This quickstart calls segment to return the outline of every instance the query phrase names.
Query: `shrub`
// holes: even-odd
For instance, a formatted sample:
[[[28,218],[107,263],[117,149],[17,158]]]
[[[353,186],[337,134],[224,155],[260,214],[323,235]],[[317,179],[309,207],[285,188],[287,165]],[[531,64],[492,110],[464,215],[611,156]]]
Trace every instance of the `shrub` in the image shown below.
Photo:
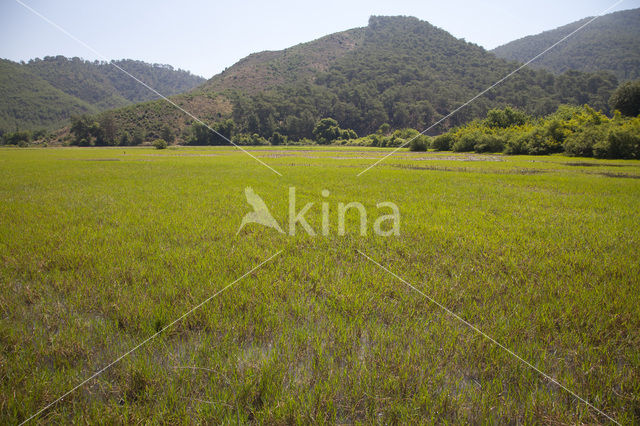
[[[355,131],[351,129],[342,129],[340,133],[340,138],[346,140],[356,139],[358,137]]]
[[[280,145],[284,144],[288,141],[287,140],[286,136],[283,135],[276,131],[271,135],[270,141],[271,145]]]
[[[422,151],[422,152],[427,151],[428,147],[427,143],[424,139],[420,137],[416,137],[410,142],[409,146],[409,150],[417,152]]]
[[[153,146],[157,149],[166,149],[168,145],[166,141],[163,139],[156,139],[153,144]]]
[[[31,140],[31,136],[30,132],[26,131],[15,131],[17,132],[3,134],[4,144],[15,145],[22,147],[28,146],[28,145]]]
[[[522,135],[522,140],[526,145],[526,150],[529,155],[545,155],[562,151],[562,145],[549,136],[547,129],[538,127]]]
[[[476,131],[473,132],[463,133],[453,145],[452,150],[456,152],[468,152],[473,151],[476,143],[480,138],[482,134]]]
[[[598,158],[640,158],[640,134],[633,132],[631,128],[616,128],[610,130],[606,138],[595,143],[593,147],[593,155]]]
[[[606,138],[606,132],[603,126],[587,126],[584,130],[576,132],[567,137],[564,143],[564,149],[566,154],[572,156],[580,156],[589,157],[593,156],[593,149],[596,144]]]
[[[493,109],[488,112],[485,122],[488,127],[495,128],[507,128],[512,126],[523,125],[529,120],[529,116],[519,110],[507,107],[503,110],[497,109]]]
[[[528,139],[527,135],[517,134],[512,134],[508,139],[505,144],[504,153],[508,155],[524,155],[529,154],[528,149],[528,145],[527,143]]]
[[[609,101],[609,104],[612,110],[617,110],[626,116],[637,117],[640,113],[640,79],[630,82],[624,83],[617,88],[612,95]]]
[[[318,144],[329,144],[339,139],[356,139],[357,135],[355,131],[351,129],[341,129],[335,119],[329,118],[323,118],[317,122],[312,132],[314,137]]]
[[[474,147],[474,151],[481,153],[484,152],[501,152],[504,150],[506,142],[506,138],[503,136],[495,134],[479,134],[476,139]]]
[[[435,149],[437,151],[449,151],[452,147],[455,139],[451,133],[446,133],[438,136],[434,138],[431,144],[431,148]]]

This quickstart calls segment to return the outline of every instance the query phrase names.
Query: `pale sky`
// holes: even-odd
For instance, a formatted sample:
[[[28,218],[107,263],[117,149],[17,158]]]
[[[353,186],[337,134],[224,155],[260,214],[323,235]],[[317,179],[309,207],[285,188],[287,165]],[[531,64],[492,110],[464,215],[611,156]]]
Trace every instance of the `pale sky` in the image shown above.
[[[209,78],[251,53],[266,50],[278,50],[335,32],[367,25],[369,15],[404,15],[418,17],[448,31],[454,35],[490,49],[515,39],[557,27],[601,12],[614,4],[615,0],[466,1],[462,0],[415,1],[403,0],[375,0],[306,2],[301,0],[245,1],[238,0],[216,1],[185,0],[173,2],[161,0],[112,0],[108,1],[44,0],[21,0],[109,59],[137,59],[153,63],[166,63]],[[92,60],[101,58],[26,9],[15,0],[0,0],[0,57],[17,61],[54,55],[76,56]],[[625,0],[610,11],[640,7],[640,0]]]

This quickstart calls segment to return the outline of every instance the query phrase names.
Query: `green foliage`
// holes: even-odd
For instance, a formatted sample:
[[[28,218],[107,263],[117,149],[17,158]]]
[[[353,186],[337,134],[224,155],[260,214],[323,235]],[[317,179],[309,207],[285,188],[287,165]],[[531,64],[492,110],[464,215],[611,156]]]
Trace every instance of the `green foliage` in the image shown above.
[[[27,69],[22,65],[6,60],[0,60],[0,128],[7,131],[30,130],[44,127],[48,128],[59,125],[72,116],[98,112],[97,108],[52,86],[44,79]]]
[[[313,135],[319,144],[328,144],[336,140],[340,137],[340,129],[336,120],[331,118],[323,118],[317,122],[313,130]]]
[[[476,140],[473,149],[475,152],[484,153],[490,153],[501,152],[504,150],[507,138],[505,134],[485,133],[481,133]]]
[[[554,113],[538,120],[505,127],[496,123],[500,123],[501,111],[491,111],[488,118],[482,121],[475,121],[434,138],[431,147],[437,150],[449,149],[459,152],[502,152],[513,155],[544,155],[562,152],[572,156],[595,156],[601,158],[640,158],[639,144],[640,136],[640,118],[625,118],[618,114],[611,119],[586,105],[582,107],[562,106]]]
[[[484,136],[482,132],[475,130],[470,131],[460,132],[459,133],[456,138],[456,140],[452,147],[452,151],[457,152],[468,152],[473,151],[476,144]]]
[[[166,141],[162,139],[156,139],[153,144],[154,147],[159,150],[164,149],[166,149],[168,145]]]
[[[599,142],[606,139],[607,136],[606,129],[600,126],[590,126],[575,132],[568,136],[564,143],[564,150],[567,155],[574,156],[591,157],[593,154],[593,147]]]
[[[282,145],[286,143],[287,141],[287,137],[282,135],[278,131],[274,132],[269,140],[272,146],[273,145]]]
[[[619,86],[612,95],[609,101],[609,104],[612,110],[617,110],[626,116],[637,117],[640,113],[640,78],[632,82],[626,82]]]
[[[1,139],[3,145],[15,145],[23,147],[28,145],[31,140],[32,136],[31,132],[25,131],[17,131],[3,134]]]
[[[72,121],[70,131],[74,136],[72,144],[82,146],[91,146],[95,144],[95,140],[100,136],[99,127],[99,123],[94,121],[91,117],[84,115],[83,116],[75,117]]]
[[[174,142],[175,140],[175,136],[173,131],[170,126],[165,124],[162,128],[161,133],[161,138],[168,142],[170,144]]]
[[[139,128],[134,131],[131,141],[132,145],[138,145],[142,144],[145,140],[146,136],[146,134],[145,130]]]
[[[119,145],[122,146],[126,146],[130,145],[131,141],[131,139],[128,133],[124,132],[126,133],[122,133],[122,134],[119,141]]]
[[[351,129],[341,129],[335,119],[329,118],[323,118],[317,122],[313,130],[313,136],[318,144],[329,144],[340,139],[342,140],[357,139],[357,134]]]
[[[259,136],[257,133],[251,134],[242,133],[234,135],[233,142],[238,145],[252,146],[262,146],[269,145],[270,142],[263,137]]]
[[[530,120],[529,116],[523,112],[509,107],[502,109],[492,109],[488,111],[485,123],[488,127],[495,128],[507,128],[513,126],[519,126],[523,125]]]
[[[191,134],[186,142],[190,145],[230,145],[230,141],[233,136],[233,131],[235,127],[235,122],[231,119],[227,119],[222,121],[214,123],[209,127],[201,123],[197,122],[192,125]]]
[[[631,158],[640,159],[640,120],[636,119],[635,124],[631,121],[620,126],[615,126],[610,129],[606,138],[600,140],[593,145],[593,156],[599,158]]]
[[[455,140],[454,136],[450,133],[444,133],[434,138],[430,147],[437,151],[446,151],[451,150]]]
[[[412,151],[427,151],[429,147],[427,142],[423,139],[421,138],[414,138],[409,144],[409,150]]]

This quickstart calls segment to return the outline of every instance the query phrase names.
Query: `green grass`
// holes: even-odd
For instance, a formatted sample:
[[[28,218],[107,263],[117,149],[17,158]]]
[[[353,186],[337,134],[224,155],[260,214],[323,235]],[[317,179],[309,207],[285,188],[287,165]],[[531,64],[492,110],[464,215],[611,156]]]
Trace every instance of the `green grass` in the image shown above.
[[[359,249],[624,424],[640,424],[640,161],[608,161],[562,157],[512,157],[441,153],[400,153],[359,177],[355,175],[389,150],[334,148],[310,149],[255,149],[251,151],[283,174],[281,178],[242,153],[226,148],[128,149],[0,149],[0,424],[19,423],[279,250],[280,255],[34,419],[38,423],[406,423],[547,424],[606,423],[607,419],[545,379],[358,254]],[[298,204],[317,202],[307,218],[317,232],[320,228],[320,201],[330,202],[332,235],[309,237],[301,229],[292,237],[254,224],[235,235],[243,215],[251,210],[244,197],[244,187],[253,186],[286,230],[289,186],[296,186]],[[394,201],[402,214],[400,237],[359,236],[353,215],[346,236],[336,235],[336,203],[360,200],[367,207],[371,222],[377,217],[376,202]],[[332,192],[325,200],[320,194],[324,188]]]

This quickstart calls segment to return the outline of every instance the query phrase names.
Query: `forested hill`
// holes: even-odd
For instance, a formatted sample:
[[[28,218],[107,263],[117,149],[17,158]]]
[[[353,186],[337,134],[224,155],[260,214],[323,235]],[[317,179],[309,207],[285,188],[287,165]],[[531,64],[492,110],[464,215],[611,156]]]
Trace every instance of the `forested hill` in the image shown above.
[[[532,67],[543,68],[556,73],[561,73],[568,70],[595,71],[608,70],[616,74],[619,80],[632,80],[640,77],[640,8],[612,13],[598,18],[565,41],[531,64]],[[592,18],[585,19],[548,31],[516,40],[492,50],[500,58],[522,62],[527,61],[551,45],[586,23]]]
[[[173,97],[176,102],[209,123],[232,117],[235,123],[235,133],[255,134],[268,138],[276,131],[294,140],[311,137],[314,124],[322,117],[334,117],[343,128],[351,128],[362,134],[374,131],[383,123],[389,123],[394,128],[411,127],[423,129],[515,69],[517,65],[499,58],[477,45],[457,39],[444,30],[413,17],[387,17],[373,16],[366,27],[335,34],[277,52],[264,52],[247,57],[191,92]],[[617,85],[617,79],[610,73],[589,74],[574,71],[558,76],[547,71],[527,69],[521,71],[452,117],[440,130],[484,116],[489,108],[511,105],[537,115],[550,114],[562,103],[581,105],[587,103],[600,110],[608,111],[608,98]],[[171,125],[178,136],[187,134],[191,121],[166,103],[155,101],[111,112],[121,132],[145,131],[150,138],[158,137],[163,126]]]
[[[344,127],[355,129],[359,134],[373,132],[383,123],[388,123],[394,128],[410,127],[425,128],[504,76],[515,68],[514,64],[497,58],[479,46],[456,38],[445,31],[413,17],[372,17],[364,33],[363,41],[356,47],[335,60],[327,70],[316,73],[313,83],[281,86],[267,92],[252,96],[239,96],[234,99],[234,120],[246,132],[263,134],[278,131],[296,138],[309,136],[313,121],[320,117],[333,117]],[[487,110],[495,106],[513,105],[532,113],[542,115],[554,111],[559,103],[591,104],[602,110],[607,110],[607,98],[616,85],[615,77],[608,75],[589,75],[574,73],[557,77],[545,71],[524,69],[448,120],[447,125],[452,126],[486,114]]]
[[[23,65],[7,60],[0,60],[0,131],[12,131],[38,128],[63,123],[72,115],[98,112],[97,108],[85,102],[54,87],[45,80],[32,72]]]
[[[17,63],[6,60],[1,60],[0,92],[0,129],[10,130],[21,129],[30,129],[63,125],[72,115],[85,112],[95,113],[108,109],[159,98],[155,94],[109,63],[57,56],[31,60],[27,63]],[[187,91],[203,83],[204,79],[182,70],[176,70],[167,65],[152,64],[131,60],[121,60],[113,62],[163,94],[172,95]]]

